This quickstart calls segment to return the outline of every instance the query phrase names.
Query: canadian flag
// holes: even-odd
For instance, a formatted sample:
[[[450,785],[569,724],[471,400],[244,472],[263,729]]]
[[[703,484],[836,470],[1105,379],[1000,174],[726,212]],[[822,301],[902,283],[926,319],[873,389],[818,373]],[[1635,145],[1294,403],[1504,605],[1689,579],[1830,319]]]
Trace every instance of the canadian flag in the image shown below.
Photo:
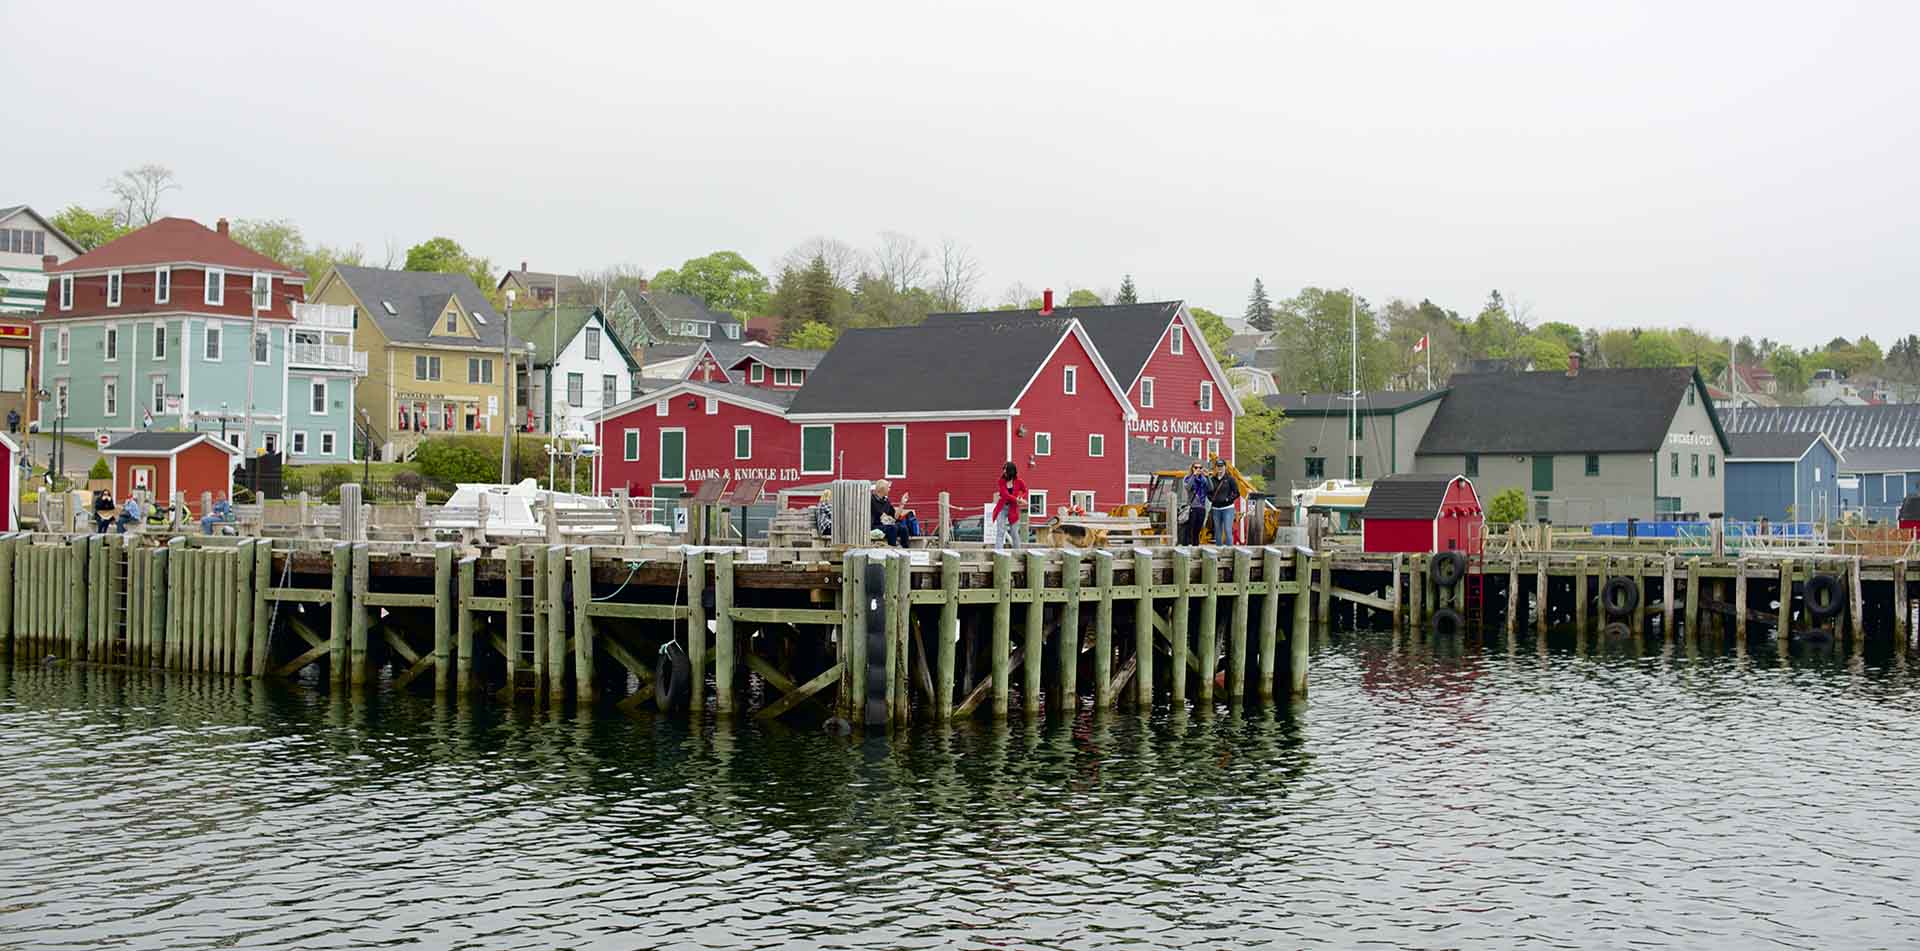
[[[1414,353],[1420,353],[1426,351],[1429,345],[1429,340],[1428,335],[1424,334],[1412,348]]]

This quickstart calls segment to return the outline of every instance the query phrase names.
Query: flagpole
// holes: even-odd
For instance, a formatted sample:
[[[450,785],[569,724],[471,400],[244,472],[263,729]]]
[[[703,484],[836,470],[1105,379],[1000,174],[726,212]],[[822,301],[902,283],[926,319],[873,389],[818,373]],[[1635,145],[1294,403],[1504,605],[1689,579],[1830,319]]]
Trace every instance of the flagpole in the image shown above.
[[[1427,389],[1433,389],[1433,380],[1431,360],[1432,349],[1430,335],[1423,335],[1423,347],[1426,356],[1427,382]]]

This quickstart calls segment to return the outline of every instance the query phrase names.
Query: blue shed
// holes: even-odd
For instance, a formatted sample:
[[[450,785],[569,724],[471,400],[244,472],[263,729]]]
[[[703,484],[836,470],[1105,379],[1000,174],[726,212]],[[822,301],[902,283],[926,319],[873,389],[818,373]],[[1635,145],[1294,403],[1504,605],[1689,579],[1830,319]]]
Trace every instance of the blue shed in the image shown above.
[[[1898,510],[1904,498],[1920,493],[1920,448],[1880,447],[1858,447],[1847,451],[1841,465],[1842,474],[1858,479],[1857,487],[1843,491],[1843,503],[1850,510],[1859,510],[1865,518],[1890,523],[1898,518]]]
[[[1726,462],[1725,501],[1727,517],[1738,520],[1813,521],[1840,517],[1842,509],[1838,480],[1842,457],[1832,442],[1818,432],[1789,432],[1785,433],[1749,433],[1730,436],[1731,450]]]

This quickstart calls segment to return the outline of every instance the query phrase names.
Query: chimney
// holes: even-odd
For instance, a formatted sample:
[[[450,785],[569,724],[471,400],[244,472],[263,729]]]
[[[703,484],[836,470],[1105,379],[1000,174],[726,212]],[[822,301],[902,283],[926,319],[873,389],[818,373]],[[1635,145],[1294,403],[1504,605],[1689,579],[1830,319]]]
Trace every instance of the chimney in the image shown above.
[[[528,269],[528,262],[524,258],[521,263],[520,272],[525,273]]]
[[[1039,314],[1042,316],[1052,315],[1054,309],[1053,302],[1053,291],[1051,288],[1043,289],[1042,304]]]
[[[216,229],[217,234],[223,237],[229,236],[229,223],[227,219],[223,217],[217,220]]]
[[[43,255],[43,272],[50,270],[59,263],[57,256],[49,254]]]
[[[1569,353],[1568,358],[1568,363],[1567,376],[1574,377],[1579,374],[1581,365],[1581,354],[1577,350]]]

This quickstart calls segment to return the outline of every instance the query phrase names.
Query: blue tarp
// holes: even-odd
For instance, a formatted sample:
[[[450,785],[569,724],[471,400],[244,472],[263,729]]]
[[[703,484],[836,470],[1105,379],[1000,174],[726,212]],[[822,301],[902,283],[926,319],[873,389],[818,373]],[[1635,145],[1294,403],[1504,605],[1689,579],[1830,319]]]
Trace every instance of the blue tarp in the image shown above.
[[[1684,536],[1706,536],[1710,531],[1710,523],[1703,521],[1642,521],[1637,524],[1637,537],[1660,538],[1672,538]],[[1797,537],[1810,537],[1814,535],[1814,524],[1809,522],[1770,522],[1766,527],[1766,536]],[[1725,525],[1728,538],[1761,535],[1760,524],[1755,522],[1729,520]],[[1591,532],[1594,536],[1623,537],[1628,536],[1628,524],[1624,521],[1593,523]]]

